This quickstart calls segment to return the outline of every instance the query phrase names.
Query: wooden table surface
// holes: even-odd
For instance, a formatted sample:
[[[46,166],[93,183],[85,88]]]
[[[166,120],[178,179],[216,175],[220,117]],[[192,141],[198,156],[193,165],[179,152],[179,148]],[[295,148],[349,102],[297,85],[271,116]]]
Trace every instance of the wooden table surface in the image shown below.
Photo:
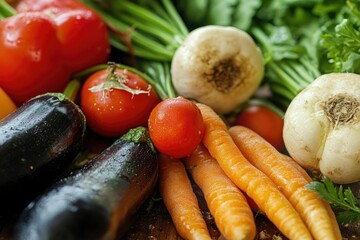
[[[182,238],[178,235],[167,210],[162,201],[160,200],[155,201],[150,211],[147,211],[145,207],[139,210],[139,211],[128,231],[125,235],[120,237],[119,239],[128,240],[181,240]],[[256,240],[287,240],[268,219],[261,214],[254,214],[257,227],[257,233]],[[208,225],[209,231],[214,240],[219,239],[220,234],[215,225],[213,219],[206,206],[204,199],[197,193],[202,211],[205,219]],[[342,228],[343,240],[360,240],[360,222]],[[9,240],[11,239],[10,235],[12,222],[9,222],[0,229],[0,240]]]
[[[129,230],[127,234],[120,239],[126,240],[140,240],[144,239],[165,240],[177,240],[182,239],[177,233],[171,220],[170,216],[161,200],[155,202],[153,208],[148,212],[144,210],[140,210],[136,220]],[[263,215],[259,213],[254,213],[257,229],[257,233],[256,240],[286,240],[287,238],[282,235],[276,227]],[[209,231],[213,239],[219,239],[220,235],[219,231],[218,231],[211,215],[209,212],[204,199],[199,189],[195,186],[193,186],[198,197],[201,210],[208,225]],[[344,240],[360,240],[360,222],[359,222],[341,228],[343,237]],[[360,182],[353,190],[359,191]],[[357,193],[359,197],[360,192]]]
[[[144,210],[140,211],[138,216],[134,224],[130,228],[127,234],[120,239],[128,240],[145,239],[168,240],[177,240],[182,239],[177,233],[175,228],[171,220],[170,216],[161,200],[157,201],[159,202],[155,202],[153,208],[148,213]],[[266,219],[263,215],[259,214],[255,216],[257,227],[258,234],[257,239],[287,239],[275,228],[273,224]],[[203,198],[198,196],[201,209],[205,220],[206,220],[210,234],[213,239],[219,239],[220,233],[217,229],[213,219],[206,206],[205,202]],[[271,238],[276,235],[279,238]]]

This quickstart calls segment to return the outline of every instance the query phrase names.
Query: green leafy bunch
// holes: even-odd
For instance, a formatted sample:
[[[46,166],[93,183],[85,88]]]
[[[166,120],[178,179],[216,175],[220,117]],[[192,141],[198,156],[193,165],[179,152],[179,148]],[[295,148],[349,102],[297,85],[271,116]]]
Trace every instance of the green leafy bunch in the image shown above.
[[[338,13],[336,21],[335,19],[336,26],[329,26],[326,31],[323,35],[321,44],[325,48],[327,52],[327,56],[332,66],[332,70],[336,72],[353,72],[360,73],[360,51],[359,53],[360,45],[360,0],[347,0],[347,7],[342,9],[343,10]]]
[[[263,52],[266,64],[266,70],[264,82],[269,85],[275,102],[286,107],[297,94],[320,75],[324,73],[335,72],[360,72],[360,45],[359,18],[360,7],[359,0],[256,0],[252,1],[240,0],[226,0],[222,1],[210,0],[193,1],[189,0],[175,1],[187,24],[193,28],[203,25],[213,24],[234,26],[246,31],[252,35]]]

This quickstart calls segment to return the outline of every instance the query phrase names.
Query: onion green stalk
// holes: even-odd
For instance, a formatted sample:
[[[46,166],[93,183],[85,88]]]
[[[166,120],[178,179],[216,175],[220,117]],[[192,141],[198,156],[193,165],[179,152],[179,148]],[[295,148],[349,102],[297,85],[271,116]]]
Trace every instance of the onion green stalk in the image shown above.
[[[136,57],[155,61],[170,62],[176,50],[181,44],[188,33],[188,29],[170,0],[162,0],[161,3],[154,1],[148,1],[146,6],[128,0],[116,1],[108,1],[101,5],[92,0],[84,0],[82,1],[99,13],[105,22],[111,28],[110,40],[111,44],[116,48],[127,53],[134,54]],[[131,39],[130,45],[132,49],[129,49],[124,38]],[[120,34],[124,37],[119,37]]]
[[[257,41],[263,49],[266,61],[266,77],[272,92],[274,101],[283,106],[287,107],[295,96],[321,74],[317,66],[311,63],[311,61],[306,54],[302,54],[301,51],[305,51],[305,49],[300,49],[295,46],[285,46],[281,49],[277,49],[273,44],[271,39],[268,36],[263,29],[254,27],[252,33]],[[286,57],[277,59],[273,56],[278,55],[275,51],[285,51]]]
[[[162,99],[177,96],[171,81],[170,66],[174,53],[182,43],[188,34],[190,32],[170,0],[150,1],[139,5],[136,1],[123,0],[121,1],[105,1],[100,4],[94,0],[83,0],[83,2],[98,12],[105,22],[109,27],[110,43],[113,47],[131,56],[136,57],[136,63],[138,68],[146,74],[145,79],[154,86],[159,95]]]

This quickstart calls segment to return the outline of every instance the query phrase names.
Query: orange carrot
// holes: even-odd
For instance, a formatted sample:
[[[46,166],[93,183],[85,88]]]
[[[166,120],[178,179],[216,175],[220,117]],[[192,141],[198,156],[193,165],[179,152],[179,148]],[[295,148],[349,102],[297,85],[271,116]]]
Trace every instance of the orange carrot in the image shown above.
[[[282,155],[288,162],[289,163],[299,171],[308,182],[309,183],[313,181],[313,180],[305,170],[305,169],[300,166],[296,161],[289,156],[287,155],[282,154]],[[339,240],[340,238],[341,240],[341,232],[340,232],[338,227],[338,223],[336,219],[336,216],[334,212],[329,204],[325,204],[325,206],[330,217],[333,225],[335,226],[335,229],[334,229]]]
[[[326,239],[342,239],[338,224],[334,225],[330,215],[327,210],[330,205],[320,197],[320,195],[313,191],[305,188],[308,183],[309,176],[304,177],[304,173],[299,171],[299,168],[295,166],[293,162],[279,152],[268,142],[256,133],[248,128],[241,126],[234,126],[228,130],[235,143],[247,159],[256,167],[263,172],[277,185],[299,213],[304,220],[311,232],[314,238],[319,240]]]
[[[211,238],[205,221],[201,213],[196,195],[193,191],[192,187],[184,166],[180,159],[172,158],[160,153],[158,158],[159,162],[159,189],[165,205],[169,212],[178,233],[182,238],[187,239],[210,240]]]
[[[4,118],[6,116],[12,112],[16,110],[17,107],[7,94],[6,94],[2,88],[0,88],[0,119]]]
[[[302,175],[308,182],[309,183],[313,181],[313,180],[305,170],[305,169],[300,166],[296,161],[289,156],[281,153],[281,155],[285,160],[286,161],[299,171]]]
[[[209,152],[217,161],[224,171],[235,184],[251,198],[254,200],[259,207],[281,232],[290,239],[313,239],[309,231],[300,216],[285,196],[271,180],[262,172],[256,168],[245,158],[236,145],[229,134],[227,127],[223,120],[209,107],[203,104],[198,103],[197,105],[201,111],[205,125],[205,132],[203,142]]]
[[[215,220],[216,225],[219,230],[226,239],[254,239],[256,235],[256,227],[253,213],[244,194],[239,189],[227,176],[220,167],[216,160],[210,156],[207,149],[201,144],[197,148],[190,156],[185,159],[185,164],[192,176],[196,184],[199,186],[203,193],[207,204],[210,211]]]

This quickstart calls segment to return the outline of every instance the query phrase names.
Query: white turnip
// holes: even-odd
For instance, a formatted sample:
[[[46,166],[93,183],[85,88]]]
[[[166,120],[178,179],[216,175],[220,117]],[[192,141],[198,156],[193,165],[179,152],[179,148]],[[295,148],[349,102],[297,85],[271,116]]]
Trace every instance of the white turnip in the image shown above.
[[[190,98],[210,106],[219,113],[227,113],[235,109],[235,107],[249,99],[259,86],[264,74],[264,64],[261,52],[249,34],[239,29],[233,27],[217,26],[204,26],[190,32],[183,43],[176,51],[173,57],[171,67],[171,74],[174,87],[178,94],[185,97]]]
[[[285,144],[289,153],[299,164],[308,169],[318,170],[335,183],[344,184],[360,181],[360,75],[349,73],[332,73],[322,75],[309,85],[293,99],[285,113],[283,135]]]

